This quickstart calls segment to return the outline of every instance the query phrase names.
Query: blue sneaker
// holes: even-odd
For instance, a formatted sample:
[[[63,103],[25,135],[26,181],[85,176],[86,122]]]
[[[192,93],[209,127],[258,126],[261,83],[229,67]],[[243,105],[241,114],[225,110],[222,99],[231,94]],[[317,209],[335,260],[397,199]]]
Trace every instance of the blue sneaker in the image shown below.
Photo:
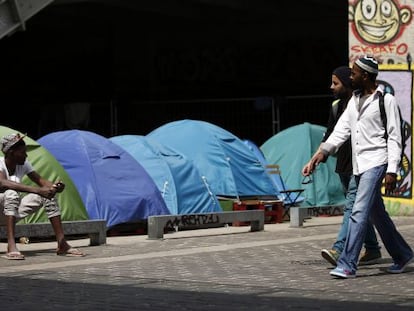
[[[414,260],[414,256],[412,256],[412,257],[405,262],[406,263],[400,264],[394,263],[394,264],[390,266],[387,270],[388,273],[399,274],[399,273],[403,273],[409,264]]]
[[[354,278],[356,277],[356,273],[349,270],[344,269],[342,268],[336,267],[336,268],[330,271],[330,275],[340,278],[346,279],[347,278]]]

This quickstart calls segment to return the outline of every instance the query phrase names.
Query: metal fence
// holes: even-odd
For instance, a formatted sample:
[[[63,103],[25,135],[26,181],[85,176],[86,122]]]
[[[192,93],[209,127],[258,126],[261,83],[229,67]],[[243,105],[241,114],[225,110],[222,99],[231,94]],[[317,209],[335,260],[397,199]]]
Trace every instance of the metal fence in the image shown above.
[[[178,120],[187,119],[200,120],[212,123],[225,129],[242,139],[249,139],[254,141],[259,144],[280,130],[279,117],[277,107],[274,103],[274,99],[270,97],[261,97],[259,98],[242,98],[208,99],[180,100],[158,101],[136,101],[112,103],[112,115],[117,117],[111,121],[112,134],[122,134],[139,132],[144,135],[156,128],[166,123]]]
[[[83,112],[82,125],[78,128],[95,132],[106,137],[129,134],[140,135],[145,135],[160,126],[173,121],[185,119],[201,120],[212,123],[225,129],[242,139],[248,139],[260,145],[277,133],[289,127],[306,122],[316,124],[325,125],[328,117],[328,110],[332,99],[325,95],[310,95],[308,96],[266,97],[244,98],[232,98],[154,101],[147,101],[128,99],[120,99],[107,102],[99,102],[83,103],[82,108],[89,107],[87,113]],[[52,109],[48,105],[40,103],[36,106],[39,110],[40,116],[38,120],[38,137],[54,131],[73,128],[68,123],[68,119],[66,105]],[[80,118],[79,112],[73,115],[72,111],[72,117]],[[77,124],[73,120],[71,124]]]

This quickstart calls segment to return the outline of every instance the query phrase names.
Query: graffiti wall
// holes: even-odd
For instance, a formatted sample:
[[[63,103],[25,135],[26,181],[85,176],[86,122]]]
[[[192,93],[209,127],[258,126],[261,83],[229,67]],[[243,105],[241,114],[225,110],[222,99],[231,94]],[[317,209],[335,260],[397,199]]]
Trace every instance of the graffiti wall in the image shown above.
[[[413,210],[410,206],[414,206],[414,202],[412,192],[413,179],[412,168],[412,142],[413,132],[412,128],[413,86],[413,72],[409,70],[401,70],[390,68],[386,68],[390,65],[383,65],[378,75],[377,82],[383,86],[385,90],[395,96],[399,105],[404,126],[403,130],[405,134],[405,145],[400,170],[398,174],[398,178],[397,189],[392,196],[383,195],[389,210],[393,208],[392,214],[401,214],[402,203],[406,204],[404,214],[406,214]]]
[[[349,39],[350,63],[365,54],[370,54],[375,56],[381,64],[407,64],[407,57],[410,63],[410,56],[414,56],[414,29],[413,22],[414,0],[353,0],[349,2]]]
[[[349,62],[351,66],[356,59],[366,54],[373,55],[380,62],[380,72],[378,76],[378,82],[383,85],[386,91],[393,93],[396,97],[405,123],[406,143],[402,162],[398,177],[397,191],[391,196],[383,195],[387,210],[392,215],[414,215],[414,200],[412,190],[413,184],[412,160],[413,114],[412,110],[413,104],[413,83],[412,58],[414,54],[414,23],[413,19],[414,9],[414,0],[350,0],[349,5]]]

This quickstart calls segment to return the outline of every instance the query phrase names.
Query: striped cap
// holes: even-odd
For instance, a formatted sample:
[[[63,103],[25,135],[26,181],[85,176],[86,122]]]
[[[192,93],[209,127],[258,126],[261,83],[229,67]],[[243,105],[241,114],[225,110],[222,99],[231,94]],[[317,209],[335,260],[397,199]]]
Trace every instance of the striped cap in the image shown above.
[[[355,64],[362,69],[372,74],[378,74],[378,64],[377,60],[374,57],[366,55],[362,57],[355,61]]]

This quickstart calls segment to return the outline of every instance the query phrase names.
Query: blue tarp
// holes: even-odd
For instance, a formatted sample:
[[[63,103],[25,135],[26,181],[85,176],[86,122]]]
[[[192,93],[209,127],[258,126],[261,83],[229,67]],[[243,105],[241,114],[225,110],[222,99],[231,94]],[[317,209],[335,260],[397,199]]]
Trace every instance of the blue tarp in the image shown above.
[[[309,160],[318,148],[326,130],[325,127],[308,123],[304,123],[284,130],[275,135],[266,141],[260,148],[270,164],[278,164],[284,181],[292,187],[305,189],[304,195],[305,201],[302,205],[315,206],[338,205],[344,204],[345,200],[343,188],[338,175],[335,173],[336,157],[329,157],[326,163],[319,165],[312,175],[313,182],[305,185],[302,184],[303,177],[301,173],[303,167]]]
[[[152,179],[140,164],[126,151],[108,139],[92,132],[76,130],[71,130],[51,133],[39,139],[39,143],[47,149],[60,163],[65,169],[75,184],[86,207],[90,219],[105,219],[109,228],[118,224],[144,220],[153,215],[170,214],[161,194]]]
[[[231,133],[217,126],[204,121],[188,120],[181,120],[166,124],[156,129],[146,136],[160,144],[166,146],[190,159],[198,169],[214,194],[219,196],[234,197],[276,196],[276,190],[272,182],[263,167],[254,155],[243,142],[243,141]]]
[[[123,135],[110,138],[110,140],[117,144],[131,154],[144,168],[152,178],[160,191],[168,208],[172,214],[186,214],[201,213],[218,212],[222,211],[216,198],[209,190],[197,169],[190,160],[168,148],[159,144],[147,137],[136,135]]]

